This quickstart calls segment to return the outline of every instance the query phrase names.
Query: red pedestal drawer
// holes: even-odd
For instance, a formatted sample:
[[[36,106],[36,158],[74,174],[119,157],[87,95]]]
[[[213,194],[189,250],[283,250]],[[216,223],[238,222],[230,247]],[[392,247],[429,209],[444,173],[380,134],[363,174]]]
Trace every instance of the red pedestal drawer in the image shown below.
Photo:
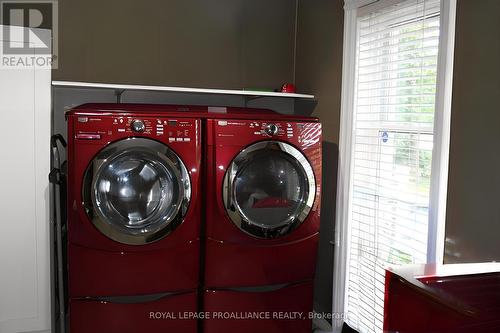
[[[187,313],[195,313],[197,310],[197,296],[196,292],[167,296],[156,300],[139,303],[126,303],[108,302],[101,300],[86,300],[74,299],[70,300],[70,329],[71,333],[134,333],[143,332],[152,333],[179,332],[186,333],[197,333],[197,322],[194,318],[189,319]]]
[[[312,329],[312,323],[308,316],[312,310],[313,296],[313,282],[307,282],[288,286],[276,290],[262,291],[206,290],[204,298],[204,308],[210,318],[204,320],[204,333],[253,333],[257,332],[268,333],[310,333]]]

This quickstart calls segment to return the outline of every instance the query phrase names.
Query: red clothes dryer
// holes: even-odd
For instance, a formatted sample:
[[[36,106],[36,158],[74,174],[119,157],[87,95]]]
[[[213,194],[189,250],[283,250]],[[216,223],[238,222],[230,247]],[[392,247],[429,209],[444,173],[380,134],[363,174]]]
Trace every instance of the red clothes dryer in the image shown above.
[[[321,124],[314,118],[287,117],[273,113],[248,110],[246,117],[229,113],[225,116],[207,120],[206,131],[206,163],[207,171],[205,268],[204,284],[205,288],[204,309],[214,316],[204,321],[204,332],[311,332],[311,322],[308,314],[312,311],[313,295],[313,284],[319,235],[320,216],[321,160]],[[269,314],[263,318],[245,317],[252,313]]]
[[[125,333],[131,332],[197,332],[197,320],[175,319],[180,313],[197,311],[198,301],[197,290],[199,283],[201,204],[199,199],[201,182],[200,176],[201,160],[201,119],[165,113],[137,112],[132,113],[122,109],[111,110],[93,105],[84,105],[73,110],[67,114],[68,130],[68,264],[70,328],[72,333],[87,332]]]

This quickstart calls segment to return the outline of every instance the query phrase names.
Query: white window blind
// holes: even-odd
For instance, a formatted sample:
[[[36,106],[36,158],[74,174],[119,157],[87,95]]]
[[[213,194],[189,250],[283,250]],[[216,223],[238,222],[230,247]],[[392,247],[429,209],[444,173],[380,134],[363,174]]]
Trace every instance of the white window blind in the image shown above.
[[[438,52],[439,42],[440,0],[410,0],[370,11],[370,7],[361,8],[357,23],[357,50],[354,105],[351,184],[348,229],[349,227],[345,308],[347,324],[361,332],[382,332],[383,322],[384,276],[387,265],[394,265],[426,262],[427,256],[429,202]]]

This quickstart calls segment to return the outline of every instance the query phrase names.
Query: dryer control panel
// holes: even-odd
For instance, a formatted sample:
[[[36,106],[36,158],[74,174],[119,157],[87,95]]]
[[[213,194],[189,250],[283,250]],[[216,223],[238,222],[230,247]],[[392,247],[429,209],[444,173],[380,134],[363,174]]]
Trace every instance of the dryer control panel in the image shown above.
[[[101,116],[89,115],[75,115],[76,119],[73,123],[73,127],[74,138],[78,140],[112,141],[123,138],[136,136],[149,137],[167,143],[183,143],[196,142],[199,133],[200,121],[196,119],[182,118],[156,117],[135,115],[105,115]]]
[[[250,142],[264,140],[277,140],[286,141],[297,145],[310,144],[318,142],[321,135],[321,124],[316,122],[271,121],[265,120],[261,121],[233,120],[219,119],[221,120],[214,120],[214,134],[217,145],[246,145]]]

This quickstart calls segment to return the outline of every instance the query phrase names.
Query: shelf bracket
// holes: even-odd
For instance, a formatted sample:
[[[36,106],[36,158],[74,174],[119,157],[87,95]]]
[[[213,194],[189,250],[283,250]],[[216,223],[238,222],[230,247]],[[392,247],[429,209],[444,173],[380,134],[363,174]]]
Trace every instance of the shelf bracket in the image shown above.
[[[248,107],[248,103],[253,100],[259,99],[264,97],[266,96],[260,96],[256,95],[254,96],[250,95],[246,95],[245,97],[244,95],[244,103],[245,107]]]
[[[125,91],[125,89],[115,89],[114,91],[116,98],[116,103],[119,104],[121,103],[121,99],[122,95]]]

